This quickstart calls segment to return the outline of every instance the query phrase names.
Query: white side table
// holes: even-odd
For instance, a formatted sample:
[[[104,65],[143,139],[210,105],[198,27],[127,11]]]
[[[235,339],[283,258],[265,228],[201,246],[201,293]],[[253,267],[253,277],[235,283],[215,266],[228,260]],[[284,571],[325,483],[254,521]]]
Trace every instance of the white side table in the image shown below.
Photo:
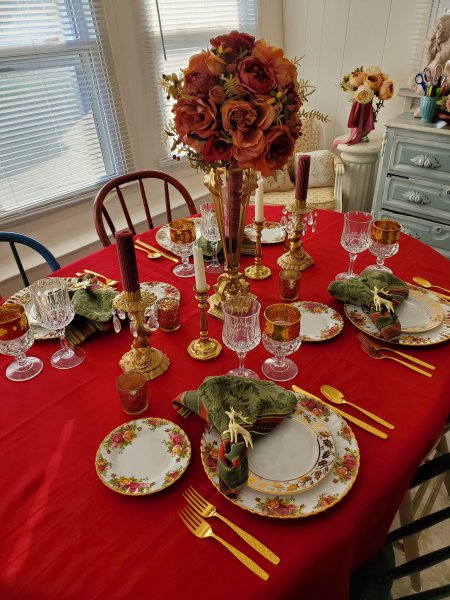
[[[352,145],[340,144],[336,147],[345,166],[345,172],[343,182],[343,212],[356,211],[358,210],[367,212],[371,212],[375,182],[376,169],[381,148],[382,138],[371,134],[368,142],[362,142]]]

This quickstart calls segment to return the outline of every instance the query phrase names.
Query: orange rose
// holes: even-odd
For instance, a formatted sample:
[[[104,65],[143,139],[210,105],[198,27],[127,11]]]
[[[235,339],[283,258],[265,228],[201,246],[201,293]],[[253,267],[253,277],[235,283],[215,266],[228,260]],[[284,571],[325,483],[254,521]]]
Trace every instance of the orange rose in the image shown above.
[[[129,430],[125,432],[124,432],[123,436],[124,440],[129,442],[129,441],[133,440],[136,436],[136,435],[133,431]]]
[[[239,130],[234,131],[232,136],[233,146],[233,156],[238,162],[240,168],[254,168],[254,160],[261,155],[265,147],[265,137],[263,131],[256,127],[255,127],[246,132]]]
[[[256,123],[258,127],[263,130],[267,129],[271,126],[275,119],[276,115],[275,110],[272,104],[265,103],[258,106],[257,111],[257,118]]]
[[[382,100],[387,100],[391,98],[393,96],[394,92],[394,85],[392,81],[390,80],[387,80],[383,81],[378,92],[378,97]]]
[[[205,62],[210,72],[215,76],[219,76],[225,72],[226,68],[226,63],[224,59],[219,56],[215,54],[208,54]]]
[[[223,87],[219,85],[214,85],[210,88],[209,93],[209,98],[216,104],[220,104],[224,102],[226,98],[225,92]]]
[[[265,137],[265,147],[263,152],[260,152],[254,161],[243,161],[239,163],[239,168],[253,168],[258,171],[264,176],[268,176],[272,175],[274,171],[281,169],[287,162],[294,149],[295,140],[285,125],[280,127],[273,127],[266,132]]]
[[[348,83],[353,88],[357,88],[361,85],[362,85],[364,78],[364,73],[361,71],[356,71],[350,75]]]
[[[382,83],[383,79],[381,74],[372,74],[370,75],[366,75],[364,78],[363,84],[369,87],[373,90],[376,91],[379,89]]]
[[[175,114],[174,122],[177,133],[181,136],[197,136],[202,139],[206,139],[215,131],[216,125],[216,107],[213,102],[204,101],[200,98],[194,99],[182,99],[177,102],[172,109]]]
[[[246,132],[255,122],[257,117],[257,111],[250,103],[242,100],[226,100],[221,109],[222,119],[222,123],[225,130],[230,131],[234,131],[238,129]]]
[[[293,82],[297,81],[297,69],[294,63],[285,57],[284,56],[284,51],[278,47],[270,46],[263,40],[257,40],[251,55],[259,59],[264,63],[271,67],[276,77],[278,85],[283,88]]]
[[[251,93],[258,94],[268,94],[277,87],[277,82],[274,71],[266,64],[257,58],[251,57],[246,57],[238,64],[238,73],[242,88],[243,87]]]
[[[185,78],[184,89],[187,94],[192,96],[203,95],[207,95],[212,81],[213,75],[206,63],[207,57],[210,55],[204,51],[192,56],[189,60],[188,67],[183,71]]]

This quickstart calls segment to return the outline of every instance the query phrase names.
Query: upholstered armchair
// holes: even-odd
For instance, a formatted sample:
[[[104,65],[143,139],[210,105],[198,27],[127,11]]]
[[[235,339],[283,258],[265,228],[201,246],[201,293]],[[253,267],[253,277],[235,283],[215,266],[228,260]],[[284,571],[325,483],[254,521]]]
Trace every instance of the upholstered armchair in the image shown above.
[[[310,177],[307,202],[318,208],[342,212],[342,185],[344,173],[344,164],[340,158],[328,150],[324,150],[324,124],[315,119],[305,119],[302,124],[302,134],[297,141],[294,154],[285,168],[274,177],[264,177],[264,203],[268,205],[274,204],[279,205],[285,205],[295,201],[295,189],[296,155],[303,153],[310,153],[311,159]]]

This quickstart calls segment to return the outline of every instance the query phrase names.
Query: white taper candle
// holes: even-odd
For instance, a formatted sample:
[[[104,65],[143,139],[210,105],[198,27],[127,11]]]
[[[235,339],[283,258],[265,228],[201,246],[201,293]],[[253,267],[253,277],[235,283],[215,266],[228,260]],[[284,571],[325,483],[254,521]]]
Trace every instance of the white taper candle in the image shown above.
[[[259,180],[255,195],[255,218],[254,218],[256,222],[264,222],[264,188],[263,181]]]
[[[203,249],[197,246],[194,246],[193,251],[194,264],[195,276],[195,281],[196,291],[203,292],[207,290],[206,274],[205,273],[203,255]]]

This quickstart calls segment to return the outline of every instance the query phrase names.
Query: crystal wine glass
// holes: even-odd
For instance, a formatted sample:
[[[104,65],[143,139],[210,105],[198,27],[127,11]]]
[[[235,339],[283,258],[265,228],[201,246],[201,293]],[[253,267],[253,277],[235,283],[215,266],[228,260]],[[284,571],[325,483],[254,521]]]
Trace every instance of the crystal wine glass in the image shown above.
[[[349,267],[347,272],[340,273],[334,278],[337,280],[349,279],[357,276],[353,271],[355,261],[358,254],[368,249],[370,242],[370,229],[373,218],[370,213],[357,211],[344,213],[344,225],[341,237],[341,244],[343,248],[349,252],[350,258]]]
[[[193,246],[196,240],[196,236],[195,223],[191,220],[185,218],[169,222],[169,229],[171,244],[171,249],[173,253],[181,257],[183,263],[176,265],[173,269],[173,273],[180,277],[192,277],[195,273],[193,264],[189,264],[189,257],[193,252]]]
[[[39,358],[26,356],[25,352],[31,347],[34,342],[34,337],[27,318],[24,307],[18,304],[5,304],[0,307],[0,353],[8,356],[12,356],[16,359],[10,363],[6,369],[6,374],[7,378],[13,381],[25,381],[34,377],[40,373],[43,367],[43,363]]]
[[[51,363],[55,368],[64,369],[68,369],[77,366],[84,360],[85,354],[83,350],[78,347],[72,348],[68,343],[65,334],[65,328],[74,318],[75,312],[68,293],[67,282],[64,278],[53,277],[39,280],[29,286],[34,299],[38,320],[42,325],[48,329],[56,331],[59,337],[61,345],[61,349],[54,353],[51,359]]]
[[[301,314],[298,308],[292,305],[279,303],[268,306],[264,313],[264,328],[262,336],[262,341],[264,346],[273,356],[262,363],[262,371],[267,378],[276,381],[288,381],[297,375],[298,371],[298,366],[292,360],[285,357],[297,351],[301,345],[300,326]]]
[[[211,243],[212,247],[212,259],[209,264],[206,264],[205,271],[218,274],[223,272],[223,268],[219,262],[217,256],[218,248],[218,244],[220,240],[220,234],[214,204],[209,202],[200,205],[201,217],[201,229],[203,238]]]
[[[376,257],[376,264],[368,267],[370,269],[392,273],[392,270],[384,265],[384,260],[392,256],[398,252],[401,226],[397,221],[387,220],[378,220],[373,222],[371,228],[371,240],[369,248],[370,252]]]
[[[259,379],[258,374],[252,370],[244,367],[244,362],[247,352],[258,346],[261,338],[259,319],[261,305],[255,298],[248,296],[242,296],[233,296],[224,302],[223,307],[224,321],[222,334],[223,340],[226,346],[237,353],[239,361],[239,367],[229,371],[228,374],[243,377]]]

